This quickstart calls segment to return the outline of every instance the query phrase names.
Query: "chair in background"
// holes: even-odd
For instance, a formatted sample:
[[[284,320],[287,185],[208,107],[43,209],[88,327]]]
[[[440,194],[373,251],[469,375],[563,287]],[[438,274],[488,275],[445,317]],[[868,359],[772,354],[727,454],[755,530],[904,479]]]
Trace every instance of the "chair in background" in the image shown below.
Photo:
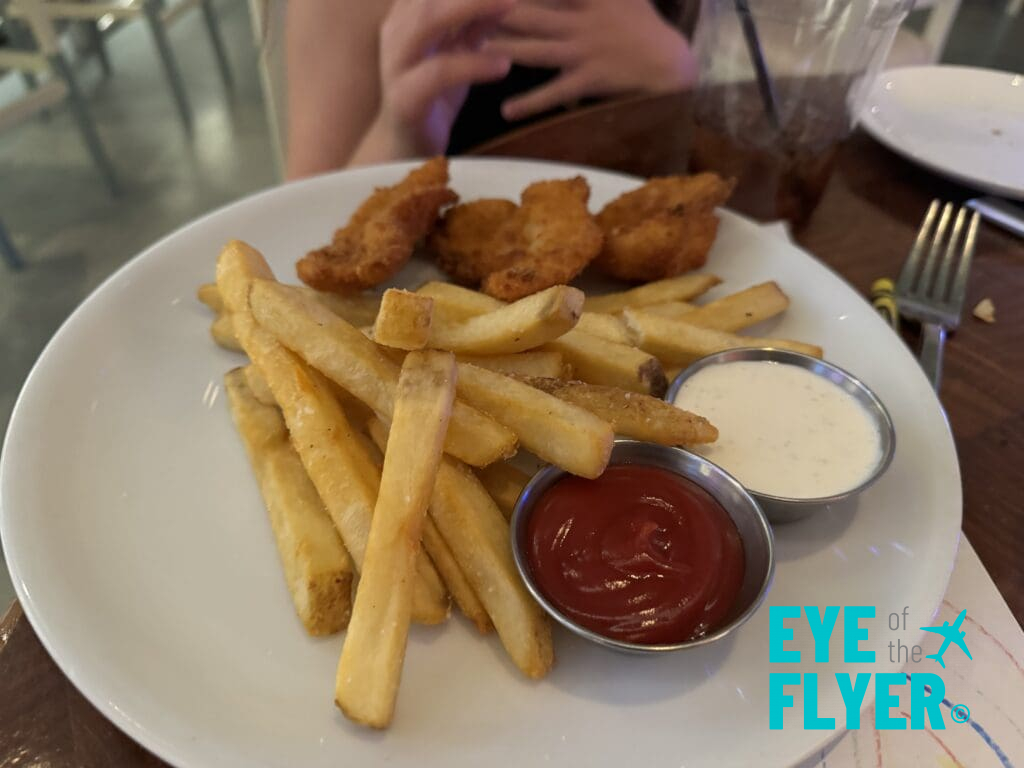
[[[918,33],[910,29],[905,24],[898,32],[885,65],[886,69],[909,66],[927,65],[936,63],[941,57],[960,6],[962,0],[918,0],[914,7],[915,11],[927,10],[927,16],[922,31]]]
[[[284,54],[285,4],[282,0],[249,0],[250,14],[256,44],[260,52],[259,62],[261,85],[265,110],[273,146],[275,165],[280,179],[284,179],[287,117],[287,99]]]
[[[149,27],[180,118],[187,134],[192,134],[192,114],[179,68],[168,39],[167,27],[187,12],[198,7],[203,15],[222,80],[229,91],[234,86],[229,63],[212,0],[175,0],[169,3],[162,0],[10,0],[10,8],[13,14],[22,14],[26,4],[38,5],[52,21],[64,20],[89,21],[98,36],[97,50],[102,49],[102,33],[97,25],[102,21],[106,23],[144,18]]]
[[[87,104],[78,86],[70,65],[62,52],[52,20],[41,8],[41,0],[16,0],[19,4],[19,15],[31,34],[34,46],[30,49],[0,48],[0,70],[9,70],[29,74],[35,82],[35,88],[12,103],[0,105],[0,130],[25,120],[67,99],[85,145],[111,194],[118,195],[119,185],[116,173],[97,131]],[[41,82],[35,77],[48,72],[51,76]]]
[[[24,262],[15,247],[5,228],[2,220],[0,220],[0,258],[13,270],[18,271],[24,266]]]

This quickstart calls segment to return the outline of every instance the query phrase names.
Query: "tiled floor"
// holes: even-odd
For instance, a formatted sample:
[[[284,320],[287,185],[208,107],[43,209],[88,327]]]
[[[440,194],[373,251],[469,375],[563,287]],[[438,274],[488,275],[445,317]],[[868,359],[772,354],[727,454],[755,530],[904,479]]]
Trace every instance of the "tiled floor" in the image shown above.
[[[0,435],[4,431],[19,388],[42,347],[66,316],[105,277],[148,244],[200,214],[275,181],[271,149],[264,117],[247,5],[243,0],[220,0],[217,5],[237,84],[233,94],[224,93],[198,13],[191,14],[171,30],[171,41],[180,61],[195,116],[195,138],[189,142],[183,134],[146,28],[140,23],[127,24],[110,37],[109,47],[115,75],[104,80],[95,61],[82,66],[80,78],[105,142],[112,154],[127,190],[119,200],[110,199],[83,149],[69,112],[58,107],[48,119],[36,119],[0,134],[0,214],[29,265],[17,274],[0,267]],[[1001,14],[1006,0],[965,0],[945,56],[948,61],[1024,71],[1024,13],[1011,20]],[[0,566],[0,613],[13,597],[4,567]]]

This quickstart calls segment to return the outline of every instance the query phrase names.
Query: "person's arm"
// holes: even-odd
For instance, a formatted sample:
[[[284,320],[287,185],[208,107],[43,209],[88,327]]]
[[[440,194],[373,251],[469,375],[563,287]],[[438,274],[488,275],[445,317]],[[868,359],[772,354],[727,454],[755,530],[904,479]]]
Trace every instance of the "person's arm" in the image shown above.
[[[373,11],[373,0],[347,0],[343,4],[326,0],[297,0],[289,4],[288,57],[289,105],[288,177],[293,178],[347,165],[358,165],[443,152],[455,118],[464,101],[470,84],[503,78],[510,66],[509,58],[499,53],[481,50],[483,41],[516,0],[394,0],[389,10],[385,2]]]
[[[288,115],[287,177],[296,178],[345,166],[373,121],[380,104],[378,39],[380,28],[391,4],[388,0],[293,0],[287,3],[286,32],[286,51]]]

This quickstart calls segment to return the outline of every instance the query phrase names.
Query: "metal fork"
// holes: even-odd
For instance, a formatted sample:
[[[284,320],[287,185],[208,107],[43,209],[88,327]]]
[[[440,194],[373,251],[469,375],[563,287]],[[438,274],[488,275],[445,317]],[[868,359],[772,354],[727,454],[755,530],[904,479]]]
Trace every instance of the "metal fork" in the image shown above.
[[[961,206],[954,214],[954,204],[933,200],[923,220],[913,247],[905,263],[895,287],[894,293],[900,314],[921,323],[923,335],[920,363],[937,392],[941,381],[943,352],[947,331],[956,329],[960,323],[970,266],[974,252],[980,215]],[[947,235],[952,220],[952,231]]]

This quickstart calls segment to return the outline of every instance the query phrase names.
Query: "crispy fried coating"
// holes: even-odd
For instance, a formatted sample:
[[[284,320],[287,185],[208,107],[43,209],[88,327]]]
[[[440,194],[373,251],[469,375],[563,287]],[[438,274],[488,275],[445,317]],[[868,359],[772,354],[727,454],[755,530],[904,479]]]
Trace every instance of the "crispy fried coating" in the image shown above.
[[[524,188],[519,207],[507,200],[483,199],[457,206],[449,210],[428,244],[440,267],[457,281],[469,285],[481,285],[483,291],[496,298],[512,301],[554,285],[568,283],[581,272],[600,250],[603,235],[588,210],[589,186],[581,176],[570,179],[541,181]]]
[[[489,274],[508,265],[517,255],[520,241],[516,232],[503,226],[516,214],[517,206],[512,201],[501,199],[480,199],[453,207],[446,212],[441,222],[428,239],[428,250],[433,253],[440,268],[457,282],[468,285],[477,285]],[[508,241],[504,243],[498,242],[499,235]]]
[[[677,176],[652,179],[637,189],[624,194],[607,204],[597,216],[597,221],[604,234],[604,247],[594,263],[605,272],[618,279],[629,281],[650,281],[670,277],[703,266],[717,233],[718,221],[714,209],[726,201],[734,186],[734,180],[725,180],[713,173],[702,173],[691,176]]]
[[[510,257],[505,266],[488,274],[482,281],[482,291],[496,298],[512,301],[554,285],[569,283],[600,253],[603,238],[601,231],[587,208],[590,190],[585,178],[576,177],[572,179],[541,181],[530,185],[523,191],[520,206],[513,216],[495,234],[496,241]]]
[[[446,157],[436,157],[410,172],[402,181],[392,187],[378,188],[354,213],[346,226],[336,231],[330,244],[309,253],[297,263],[297,272],[300,279],[315,289],[340,293],[350,293],[374,286],[393,277],[409,259],[417,243],[428,235],[436,223],[441,208],[456,201],[457,195],[448,188],[448,165]]]

